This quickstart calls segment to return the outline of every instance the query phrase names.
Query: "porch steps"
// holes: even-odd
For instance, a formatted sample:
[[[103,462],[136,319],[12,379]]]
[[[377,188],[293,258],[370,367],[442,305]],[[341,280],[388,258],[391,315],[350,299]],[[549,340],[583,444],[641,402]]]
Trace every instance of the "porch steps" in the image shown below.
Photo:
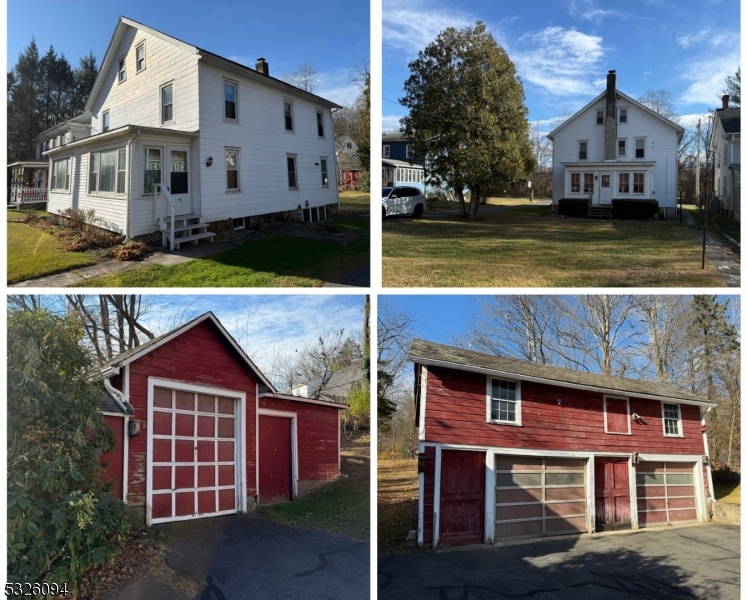
[[[613,210],[612,205],[593,205],[589,207],[589,218],[606,219],[612,219]]]
[[[189,242],[194,244],[198,243],[200,239],[208,239],[211,243],[216,234],[208,231],[207,232],[208,224],[201,222],[202,216],[197,214],[185,214],[174,217],[174,239],[173,241],[175,249],[180,249],[181,244]],[[164,245],[169,245],[171,230],[167,221],[161,229]]]

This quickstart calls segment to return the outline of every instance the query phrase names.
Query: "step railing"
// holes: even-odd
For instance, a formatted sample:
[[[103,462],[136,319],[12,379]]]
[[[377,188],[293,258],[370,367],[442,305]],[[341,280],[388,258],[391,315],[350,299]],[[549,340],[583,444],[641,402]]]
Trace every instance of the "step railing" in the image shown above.
[[[170,250],[174,251],[175,227],[175,214],[176,202],[165,184],[154,184],[154,190],[156,205],[156,213],[162,235],[162,245],[166,245],[167,237],[170,243]],[[169,216],[169,226],[167,227],[166,221],[167,215],[165,214],[166,204],[168,202]]]

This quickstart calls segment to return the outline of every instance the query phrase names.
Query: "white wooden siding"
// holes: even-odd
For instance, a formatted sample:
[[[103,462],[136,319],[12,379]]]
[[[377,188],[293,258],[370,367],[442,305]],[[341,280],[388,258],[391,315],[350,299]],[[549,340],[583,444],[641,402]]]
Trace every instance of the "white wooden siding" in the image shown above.
[[[129,27],[114,55],[116,57],[126,56],[127,81],[118,83],[118,60],[114,61],[112,66],[106,74],[101,91],[92,108],[92,133],[101,133],[101,118],[103,111],[110,110],[110,129],[132,124],[154,127],[160,127],[161,104],[160,99],[160,87],[173,79],[173,110],[174,120],[164,127],[185,131],[196,131],[199,126],[197,84],[198,70],[197,65],[198,57],[178,46],[146,32]],[[146,47],[146,68],[137,74],[135,63],[136,47],[144,40]]]
[[[635,138],[645,138],[645,155],[642,161],[656,161],[655,165],[652,169],[652,179],[647,184],[647,198],[656,199],[662,208],[676,206],[677,152],[677,134],[673,128],[637,106],[628,103],[623,99],[619,99],[618,106],[626,106],[628,110],[627,123],[617,123],[617,139],[626,139],[626,157],[617,157],[616,163],[609,163],[618,171],[620,163],[630,164],[630,171],[643,170],[650,168],[636,169],[635,146]],[[566,197],[566,183],[564,162],[581,162],[578,157],[579,140],[587,141],[587,163],[604,162],[604,125],[596,125],[596,111],[605,109],[604,97],[557,133],[553,141],[553,203],[557,204],[560,199]],[[613,198],[630,197],[634,199],[635,195],[622,196],[613,188]],[[588,170],[600,172],[605,169],[596,167]],[[577,168],[566,167],[571,171]]]

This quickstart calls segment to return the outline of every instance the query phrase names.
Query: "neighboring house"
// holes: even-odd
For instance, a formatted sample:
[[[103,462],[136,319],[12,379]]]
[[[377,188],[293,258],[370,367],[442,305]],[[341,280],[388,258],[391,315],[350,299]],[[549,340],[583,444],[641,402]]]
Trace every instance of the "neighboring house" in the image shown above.
[[[357,387],[361,387],[364,381],[364,376],[363,371],[360,365],[352,365],[343,370],[330,373],[323,382],[322,378],[317,378],[306,383],[296,385],[292,387],[291,394],[295,396],[306,397],[310,398],[317,397],[335,402],[346,402],[350,392]]]
[[[212,237],[205,223],[231,220],[235,228],[249,227],[251,219],[275,218],[314,221],[326,219],[328,210],[339,210],[337,188],[329,176],[336,173],[335,148],[330,111],[339,105],[270,76],[268,63],[262,57],[252,69],[186,43],[122,16],[116,27],[84,111],[91,116],[91,137],[46,150],[51,165],[49,211],[58,213],[67,208],[94,209],[106,228],[131,238],[138,237],[176,244]]]
[[[613,199],[655,199],[658,203],[660,216],[666,218],[675,217],[677,209],[677,147],[685,129],[616,89],[616,71],[608,71],[606,90],[546,136],[553,141],[553,210],[557,211],[559,200],[565,198],[583,198],[589,200],[591,212],[601,216],[611,216]]]
[[[387,187],[405,185],[418,188],[421,192],[425,192],[424,176],[424,162],[422,157],[417,155],[412,146],[406,139],[403,134],[383,134],[382,139],[382,185]]]
[[[20,208],[47,203],[47,181],[49,164],[47,160],[28,160],[15,162],[8,165],[9,190],[8,204]]]
[[[81,114],[48,129],[39,134],[36,138],[36,159],[42,159],[47,151],[56,148],[87,138],[91,136],[91,124],[92,118],[90,113],[81,113]]]
[[[416,415],[419,440],[419,507],[418,544],[428,546],[491,543],[518,538],[594,532],[708,520],[707,497],[712,489],[704,416],[714,405],[702,397],[653,381],[626,379],[488,355],[414,339],[408,356],[415,366]]]
[[[741,172],[740,133],[740,107],[729,108],[729,96],[725,94],[722,98],[722,108],[715,110],[713,129],[710,145],[713,152],[715,161],[714,192],[720,199],[722,209],[737,221],[741,220],[740,189]]]
[[[342,136],[336,140],[336,149],[338,173],[338,185],[344,189],[349,190],[355,189],[359,185],[361,174],[361,163],[357,153],[358,147],[354,140],[349,136]]]
[[[347,405],[278,394],[269,380],[258,369],[210,311],[168,333],[147,342],[112,359],[101,368],[100,376],[108,393],[101,398],[100,407],[116,438],[116,448],[101,458],[109,463],[103,475],[113,483],[112,493],[127,504],[129,516],[135,522],[149,524],[245,512],[261,505],[294,499],[339,476],[340,459],[339,411]]]

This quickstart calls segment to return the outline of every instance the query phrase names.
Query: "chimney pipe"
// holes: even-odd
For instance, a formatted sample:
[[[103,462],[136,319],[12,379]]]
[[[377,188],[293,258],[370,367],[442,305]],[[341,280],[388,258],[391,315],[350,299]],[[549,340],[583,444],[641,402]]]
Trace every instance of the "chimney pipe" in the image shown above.
[[[727,94],[722,96],[722,108],[724,109],[728,109],[729,107],[729,102],[730,96]]]
[[[604,161],[614,161],[616,158],[616,118],[616,74],[615,70],[609,70],[607,77],[606,103],[605,118],[604,158]]]
[[[264,58],[259,57],[257,61],[255,68],[257,72],[269,77],[269,65]]]

